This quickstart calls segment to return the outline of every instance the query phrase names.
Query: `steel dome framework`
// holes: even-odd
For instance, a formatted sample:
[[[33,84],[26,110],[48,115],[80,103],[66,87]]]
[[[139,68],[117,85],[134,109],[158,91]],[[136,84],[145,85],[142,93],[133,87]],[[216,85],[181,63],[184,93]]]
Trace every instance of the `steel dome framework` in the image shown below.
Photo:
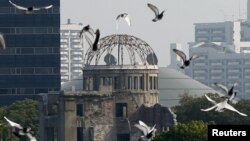
[[[91,63],[97,66],[101,57],[102,56],[108,54],[114,54],[113,52],[115,49],[118,50],[116,57],[118,61],[116,65],[124,65],[124,58],[125,52],[124,54],[125,50],[129,56],[130,65],[134,65],[140,60],[137,60],[136,55],[139,56],[141,63],[145,64],[156,65],[157,63],[157,58],[152,48],[144,41],[134,36],[123,34],[116,34],[108,36],[107,36],[99,40],[98,50],[94,51],[93,52],[92,47],[88,48],[88,49],[85,55],[84,64],[87,65],[91,65]]]

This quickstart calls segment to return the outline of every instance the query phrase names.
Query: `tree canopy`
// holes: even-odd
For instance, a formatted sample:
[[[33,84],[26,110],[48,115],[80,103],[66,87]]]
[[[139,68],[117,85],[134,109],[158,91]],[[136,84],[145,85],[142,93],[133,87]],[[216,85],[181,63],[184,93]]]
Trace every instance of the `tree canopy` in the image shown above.
[[[235,104],[231,104],[232,106],[241,112],[246,114],[249,116],[245,117],[244,117],[235,112],[228,110],[223,111],[225,112],[217,112],[213,110],[208,112],[204,112],[200,109],[205,109],[210,107],[214,105],[204,97],[205,96],[196,98],[186,95],[184,95],[180,101],[180,105],[174,107],[173,109],[177,116],[177,121],[182,123],[186,123],[195,120],[209,121],[213,121],[217,124],[250,124],[250,101],[249,99],[245,99],[239,100],[239,102]],[[210,94],[209,96],[216,101],[221,101],[221,98],[220,98],[214,94]]]
[[[171,129],[169,130],[171,131],[164,132],[154,138],[153,141],[190,141],[207,141],[207,129],[208,125],[216,124],[215,123],[211,121],[212,122],[194,121],[190,121],[192,122],[184,123],[180,123],[176,126]]]
[[[176,106],[172,108],[174,112],[177,116],[178,125],[166,132],[161,133],[161,134],[156,136],[153,141],[192,141],[207,141],[207,125],[214,124],[218,124],[239,125],[243,124],[248,125],[250,124],[250,99],[243,99],[239,100],[237,104],[230,104],[239,111],[248,115],[247,117],[244,117],[235,112],[228,110],[221,112],[217,112],[213,110],[208,112],[201,111],[201,109],[205,109],[214,105],[204,97],[194,97],[184,94],[180,100],[180,105]],[[224,99],[215,94],[208,94],[212,99],[219,102]]]
[[[0,116],[3,118],[0,118],[0,123],[1,121],[2,126],[0,126],[0,138],[6,140],[10,141],[14,141],[18,139],[14,136],[12,136],[8,137],[8,130],[10,130],[9,126],[7,122],[3,117],[5,116],[12,121],[18,123],[24,127],[31,127],[32,130],[34,135],[37,137],[38,137],[39,133],[38,131],[39,127],[39,112],[38,101],[30,99],[26,99],[18,101],[15,102],[9,106],[4,107],[0,107]]]

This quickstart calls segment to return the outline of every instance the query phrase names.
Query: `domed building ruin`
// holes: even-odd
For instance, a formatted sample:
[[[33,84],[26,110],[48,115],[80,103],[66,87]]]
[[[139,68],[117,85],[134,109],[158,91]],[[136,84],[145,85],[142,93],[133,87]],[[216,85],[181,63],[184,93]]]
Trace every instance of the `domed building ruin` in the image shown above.
[[[145,41],[133,36],[120,34],[118,35],[112,35],[102,38],[99,42],[98,51],[93,51],[91,47],[87,51],[84,61],[82,91],[76,90],[72,87],[70,91],[62,91],[60,96],[51,94],[45,94],[40,106],[42,111],[40,119],[40,123],[45,126],[41,128],[41,140],[51,141],[57,132],[57,139],[61,141],[137,141],[141,135],[140,131],[133,125],[141,120],[150,126],[156,124],[157,132],[160,132],[176,124],[175,116],[170,109],[159,104],[158,75],[159,71],[157,66],[158,60],[152,48]]]

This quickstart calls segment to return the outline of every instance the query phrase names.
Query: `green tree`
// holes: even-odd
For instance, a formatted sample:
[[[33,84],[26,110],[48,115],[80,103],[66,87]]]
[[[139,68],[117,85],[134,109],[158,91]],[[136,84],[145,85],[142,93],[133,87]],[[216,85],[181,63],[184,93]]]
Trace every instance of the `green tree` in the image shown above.
[[[169,131],[161,133],[161,134],[156,136],[153,140],[154,141],[191,141],[207,141],[207,129],[208,125],[212,125],[215,124],[214,122],[210,121],[211,122],[195,121],[190,121],[192,122],[184,123],[180,123],[176,126],[169,130]]]
[[[34,136],[38,137],[39,133],[38,131],[39,129],[39,112],[38,101],[30,99],[25,99],[23,100],[17,101],[12,104],[6,108],[4,116],[5,116],[9,119],[20,124],[24,127],[30,127],[32,130],[32,134],[33,132]],[[6,120],[5,122],[4,120],[5,124],[7,124]],[[14,138],[13,135],[12,137]],[[2,118],[1,120],[3,120]]]
[[[208,112],[204,112],[200,109],[205,109],[210,107],[214,105],[204,97],[205,96],[196,98],[186,95],[185,95],[181,98],[180,103],[180,105],[174,107],[173,110],[176,113],[178,122],[185,123],[189,122],[193,120],[212,121],[213,121],[217,124],[250,124],[250,116],[244,117],[235,112],[228,110],[223,111],[225,112],[217,112],[213,110]],[[250,100],[248,99],[246,100],[241,100],[236,104],[230,104],[234,107],[239,110],[239,111],[248,115],[250,115]],[[216,101],[222,101],[223,99],[214,94],[209,94],[207,95]]]
[[[7,125],[4,119],[2,118],[0,118],[0,140],[7,140],[8,136],[8,132]],[[6,107],[0,107],[0,117],[3,117],[6,113]]]

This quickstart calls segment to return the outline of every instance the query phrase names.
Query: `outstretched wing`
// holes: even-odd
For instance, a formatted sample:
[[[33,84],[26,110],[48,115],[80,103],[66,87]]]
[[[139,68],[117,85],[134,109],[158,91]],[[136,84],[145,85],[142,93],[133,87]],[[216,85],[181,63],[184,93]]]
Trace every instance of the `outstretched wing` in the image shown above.
[[[0,33],[0,47],[1,49],[5,49],[6,48],[5,41],[3,34]]]
[[[93,38],[95,35],[94,30],[89,26],[91,25],[86,25],[86,27],[85,25],[79,33],[79,37],[81,38],[85,32],[88,32]]]
[[[201,109],[201,111],[210,111],[217,107],[217,105],[215,105],[211,107],[206,109]]]
[[[139,120],[139,124],[142,126],[143,126],[149,130],[150,130],[150,127],[146,125],[143,121]]]
[[[184,61],[182,62],[186,61],[186,57],[185,53],[179,50],[175,49],[173,49],[174,52],[180,57],[182,57],[180,58]]]
[[[155,126],[156,128],[156,123],[148,132],[150,133],[156,131]]]
[[[130,27],[131,25],[131,19],[129,15],[128,14],[125,18],[125,20]]]
[[[224,85],[220,83],[215,82],[214,85],[215,85],[220,88],[223,89],[226,94],[228,94],[228,88]]]
[[[35,137],[30,134],[32,133],[27,133],[26,135],[29,139],[29,141],[37,141]]]
[[[129,15],[130,14],[124,13],[119,15],[118,15],[116,19],[116,29],[118,29],[119,20],[122,18],[127,22],[128,26],[131,26],[131,19]],[[123,16],[122,17],[122,15],[123,15]]]
[[[217,103],[205,94],[204,96],[208,99],[207,100],[211,102],[215,105],[217,104]]]
[[[189,60],[193,60],[194,59],[199,58],[199,56],[195,54],[194,56],[193,54],[192,58],[191,56]]]
[[[144,136],[148,134],[148,132],[147,128],[139,124],[137,124],[133,125],[138,128],[143,134]]]
[[[39,7],[34,7],[34,11],[35,10],[48,9],[49,9],[53,7],[53,5],[47,5],[49,6]]]
[[[12,0],[9,0],[9,3],[13,5],[15,7],[20,10],[27,10],[27,8],[16,4],[12,2],[10,1]]]
[[[100,31],[98,28],[95,33],[96,37],[95,35],[95,39],[93,45],[93,51],[96,51],[98,48],[98,44],[100,37]]]
[[[13,127],[20,128],[18,129],[23,129],[23,127],[19,124],[9,120],[8,118],[4,116],[4,117],[9,124]]]
[[[92,47],[93,44],[91,40],[88,36],[85,36],[85,38],[90,48],[91,47]]]
[[[234,83],[230,90],[228,91],[228,95],[231,96],[234,92],[234,88],[237,84],[238,83]],[[236,96],[236,95],[235,94],[235,96]]]
[[[239,114],[243,116],[248,116],[245,114],[240,112],[233,107],[227,103],[226,102],[225,108],[238,113]]]
[[[159,15],[159,11],[157,7],[152,4],[148,3],[147,5],[155,14],[155,16],[158,16]]]

